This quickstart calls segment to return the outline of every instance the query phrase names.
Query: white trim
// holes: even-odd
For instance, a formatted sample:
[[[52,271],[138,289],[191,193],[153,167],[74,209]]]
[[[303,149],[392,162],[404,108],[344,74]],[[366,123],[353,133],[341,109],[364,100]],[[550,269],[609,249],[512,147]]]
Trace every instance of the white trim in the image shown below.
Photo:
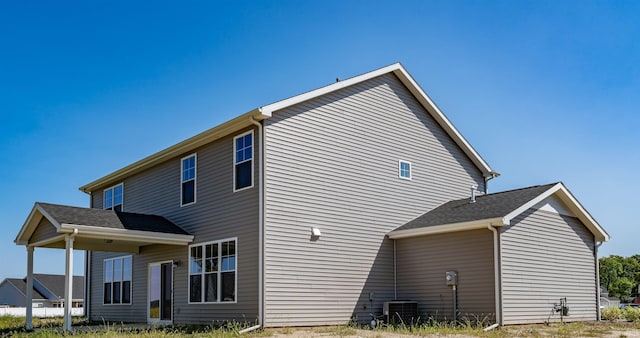
[[[471,159],[482,172],[485,177],[494,177],[498,176],[470,145],[414,80],[399,62],[391,65],[322,87],[299,95],[257,108],[168,148],[145,158],[81,187],[80,190],[87,193],[110,183],[144,170],[157,164],[171,159],[228,135],[243,129],[251,125],[249,117],[253,117],[257,120],[262,120],[270,118],[273,112],[310,99],[389,73],[394,73],[416,98],[421,104],[436,120]]]
[[[388,233],[388,237],[391,239],[398,239],[419,236],[461,231],[471,230],[485,228],[489,225],[496,226],[502,226],[501,218],[491,218],[493,219],[488,219],[473,221],[431,226],[411,229],[397,230]]]
[[[191,155],[185,156],[180,159],[180,204],[181,207],[188,206],[196,203],[197,199],[197,171],[198,173],[197,166],[198,163],[197,158],[197,153],[192,153]],[[192,181],[191,180],[183,181],[184,167],[184,160],[194,157],[194,178],[193,176],[194,186],[193,191],[194,195],[193,202],[188,202],[190,203],[183,204],[183,184],[187,182]]]
[[[255,143],[255,139],[253,129],[244,133],[238,135],[233,138],[233,192],[238,192],[252,188],[253,188],[254,184],[254,163],[253,161],[255,152],[254,149]],[[236,163],[236,154],[237,156],[236,140],[247,135],[251,134],[252,145],[251,146],[251,151],[252,155],[250,160],[245,160],[239,163]],[[251,183],[249,186],[238,189],[236,189],[236,165],[244,163],[250,161],[251,161]]]
[[[576,215],[575,217],[581,220],[581,221],[594,235],[597,241],[607,242],[610,238],[608,234],[591,216],[582,206],[566,187],[561,182],[556,184],[549,189],[539,195],[503,217],[503,224],[509,224],[516,217],[539,203],[550,196],[555,194],[557,196],[566,204],[568,209]]]
[[[408,180],[412,180],[412,163],[408,161],[402,160],[398,160],[398,177],[401,179]],[[408,177],[402,176],[402,165],[403,163],[409,165],[409,169],[408,171],[409,175]]]
[[[114,209],[116,205],[115,203],[114,205],[115,195],[115,188],[119,186],[121,186],[122,194],[122,199],[121,204],[118,204],[121,206],[120,211],[124,211],[124,184],[122,181],[121,183],[113,185],[113,186],[103,189],[103,204],[102,209],[107,210],[116,210]],[[113,191],[112,192],[112,196],[111,201],[112,205],[110,208],[106,208],[106,192],[109,190]]]
[[[202,304],[236,304],[238,301],[238,258],[239,250],[238,237],[233,237],[224,239],[189,245],[188,250],[187,262],[188,266],[187,283],[187,303],[195,305]],[[204,276],[206,250],[205,245],[218,244],[218,256],[219,258],[217,276],[217,293],[216,298],[219,300],[215,302],[192,302],[190,296],[191,294],[190,289],[191,267],[191,247],[202,247],[203,262],[202,271],[199,276]],[[221,257],[222,249],[222,242],[235,241],[235,258],[234,281],[235,293],[234,301],[222,301],[220,300],[222,293],[221,281],[222,277],[222,261]],[[204,281],[201,281],[201,300],[204,299],[205,286]]]
[[[121,256],[113,257],[103,259],[102,269],[103,279],[101,286],[102,290],[102,306],[129,306],[133,305],[133,271],[134,273],[133,266],[134,266],[133,259],[133,255],[125,255]],[[129,303],[122,303],[123,284],[121,284],[121,303],[113,303],[113,279],[110,283],[112,284],[112,301],[109,305],[104,303],[104,294],[105,274],[104,275],[105,267],[105,262],[107,261],[122,260],[122,265],[121,267],[123,276],[124,276],[124,259],[128,257],[132,258],[131,259],[131,273]],[[124,277],[120,280],[121,283],[125,281]],[[112,269],[113,271],[113,264]]]
[[[193,235],[172,234],[146,231],[109,228],[81,225],[63,223],[61,226],[61,232],[71,232],[75,229],[81,230],[80,238],[87,238],[108,239],[159,244],[187,245],[193,241]]]
[[[49,244],[61,241],[63,241],[66,235],[65,234],[61,234],[56,236],[36,242],[27,244],[28,247],[44,247]]]
[[[174,316],[174,305],[175,307],[174,291],[173,293],[175,281],[174,283],[175,275],[173,266],[174,260],[166,260],[164,261],[148,263],[147,276],[147,296],[146,300],[147,314],[147,323],[154,325],[171,325],[173,322]],[[170,263],[172,267],[171,272],[171,320],[164,320],[160,319],[156,320],[150,317],[150,303],[151,281],[151,266],[160,266],[162,274],[162,264]]]
[[[545,199],[554,194],[565,203],[568,209],[575,214],[578,219],[589,229],[594,236],[596,241],[606,242],[611,238],[604,230],[589,214],[562,183],[558,183],[503,217],[488,219],[477,220],[466,222],[438,225],[411,229],[395,230],[388,233],[389,238],[395,239],[457,231],[470,230],[484,227],[488,224],[497,227],[506,225],[510,225],[513,219],[527,210],[533,207]]]

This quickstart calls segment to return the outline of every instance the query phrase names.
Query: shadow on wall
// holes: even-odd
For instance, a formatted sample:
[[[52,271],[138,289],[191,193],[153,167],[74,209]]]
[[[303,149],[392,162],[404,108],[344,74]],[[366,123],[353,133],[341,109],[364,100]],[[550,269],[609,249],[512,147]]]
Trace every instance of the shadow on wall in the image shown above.
[[[355,307],[352,311],[352,319],[357,322],[362,324],[371,322],[372,316],[382,316],[384,302],[394,300],[394,286],[393,241],[385,237],[379,248],[378,252],[362,289]]]

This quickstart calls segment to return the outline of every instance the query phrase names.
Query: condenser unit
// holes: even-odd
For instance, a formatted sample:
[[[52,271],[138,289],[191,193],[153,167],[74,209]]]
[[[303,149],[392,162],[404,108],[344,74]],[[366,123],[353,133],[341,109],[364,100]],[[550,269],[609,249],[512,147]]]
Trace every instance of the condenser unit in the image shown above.
[[[383,303],[383,314],[387,323],[399,323],[410,324],[415,323],[418,319],[418,309],[417,302],[413,301],[389,301]]]

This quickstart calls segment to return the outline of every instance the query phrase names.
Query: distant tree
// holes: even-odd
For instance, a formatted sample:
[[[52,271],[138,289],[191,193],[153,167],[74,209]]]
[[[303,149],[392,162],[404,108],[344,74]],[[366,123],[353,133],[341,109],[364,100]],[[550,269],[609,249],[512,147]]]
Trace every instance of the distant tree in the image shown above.
[[[633,297],[638,296],[638,286],[640,283],[640,254],[625,258],[621,256],[613,255],[599,259],[600,271],[600,284],[608,289],[609,295],[620,298],[624,302],[628,302]]]

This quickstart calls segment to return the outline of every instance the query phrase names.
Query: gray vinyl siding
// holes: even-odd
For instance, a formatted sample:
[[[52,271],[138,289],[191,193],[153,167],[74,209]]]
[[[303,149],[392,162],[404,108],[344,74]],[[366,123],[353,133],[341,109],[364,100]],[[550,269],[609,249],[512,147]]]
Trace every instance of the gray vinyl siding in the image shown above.
[[[0,284],[0,305],[7,305],[17,307],[24,307],[26,304],[26,296],[17,288],[13,284],[9,282],[5,281],[4,283]]]
[[[43,217],[36,228],[36,229],[32,235],[29,240],[30,243],[34,243],[42,240],[49,239],[58,235],[57,231],[54,225],[47,219]]]
[[[135,267],[132,285],[134,296],[130,310],[121,310],[125,305],[102,305],[102,266],[104,258],[110,256],[122,256],[123,254],[94,253],[92,261],[92,318],[110,320],[146,321],[147,315],[146,301],[147,297],[147,271],[149,263],[171,260],[180,262],[179,268],[174,269],[174,323],[210,324],[215,321],[232,320],[254,322],[258,315],[258,194],[257,182],[253,188],[233,193],[233,137],[251,129],[246,129],[191,152],[180,155],[153,168],[124,180],[124,210],[128,212],[162,215],[195,236],[193,244],[201,243],[237,237],[237,303],[203,304],[188,304],[188,247],[156,246],[149,248],[144,247],[139,254],[132,255]],[[197,152],[196,203],[181,207],[181,179],[181,158]],[[102,207],[102,188],[93,193],[93,206]],[[255,183],[257,175],[257,133],[254,133],[254,151]]]
[[[596,320],[597,315],[594,246],[594,235],[576,218],[546,211],[530,209],[512,221],[512,225],[502,228],[501,243],[503,306],[503,314],[504,324],[538,323],[546,321],[550,313],[554,303],[559,303],[560,297],[566,297],[570,309],[565,321],[575,321]],[[560,321],[559,314],[553,314],[549,321]]]
[[[493,233],[487,229],[466,231],[415,237],[397,240],[397,294],[399,299],[417,301],[421,318],[451,319],[453,314],[453,292],[451,286],[446,286],[445,275],[446,271],[458,271],[457,299],[459,318],[483,319],[487,322],[493,322],[495,318],[495,281],[493,249]]]
[[[341,90],[274,112],[273,117],[265,121],[266,155],[265,266],[265,326],[344,324],[352,317],[368,321],[370,312],[369,293],[374,292],[373,312],[382,313],[382,302],[393,299],[393,243],[385,237],[387,233],[448,200],[467,197],[472,183],[484,188],[483,176],[470,160],[393,74],[387,74]],[[412,181],[398,178],[398,160],[412,162]],[[311,227],[318,227],[323,235],[316,241],[310,240]]]

